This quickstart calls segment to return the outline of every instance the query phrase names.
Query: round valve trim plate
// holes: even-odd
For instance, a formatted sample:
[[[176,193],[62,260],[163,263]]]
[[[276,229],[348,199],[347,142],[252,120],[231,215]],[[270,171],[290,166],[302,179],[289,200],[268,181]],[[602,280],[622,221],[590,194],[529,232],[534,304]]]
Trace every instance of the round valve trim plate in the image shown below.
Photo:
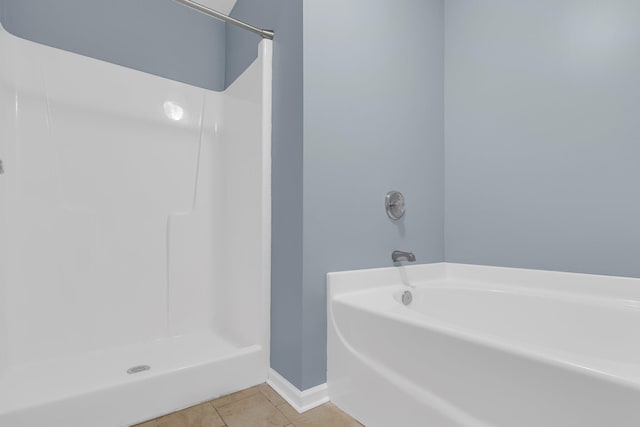
[[[399,220],[404,215],[405,211],[405,199],[402,193],[398,191],[391,191],[386,194],[385,200],[385,204],[386,212],[390,219],[395,220]]]

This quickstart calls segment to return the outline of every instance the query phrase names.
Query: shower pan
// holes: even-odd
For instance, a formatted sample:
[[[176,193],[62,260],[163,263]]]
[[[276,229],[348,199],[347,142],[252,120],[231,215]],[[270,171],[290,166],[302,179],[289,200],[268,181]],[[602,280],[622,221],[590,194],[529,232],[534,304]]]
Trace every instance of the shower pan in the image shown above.
[[[271,40],[261,40],[257,59],[225,92],[214,92],[19,39],[0,28],[0,156],[3,165],[0,174],[0,426],[106,427],[126,426],[266,381],[269,355]]]

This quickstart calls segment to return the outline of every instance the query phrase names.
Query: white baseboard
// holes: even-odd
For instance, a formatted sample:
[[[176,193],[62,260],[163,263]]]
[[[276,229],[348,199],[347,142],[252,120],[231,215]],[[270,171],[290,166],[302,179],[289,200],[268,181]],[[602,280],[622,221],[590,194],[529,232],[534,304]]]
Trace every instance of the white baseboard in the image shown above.
[[[302,413],[325,403],[329,401],[328,391],[326,383],[317,386],[303,391],[301,391],[277,372],[270,368],[267,383],[291,405],[298,413]]]

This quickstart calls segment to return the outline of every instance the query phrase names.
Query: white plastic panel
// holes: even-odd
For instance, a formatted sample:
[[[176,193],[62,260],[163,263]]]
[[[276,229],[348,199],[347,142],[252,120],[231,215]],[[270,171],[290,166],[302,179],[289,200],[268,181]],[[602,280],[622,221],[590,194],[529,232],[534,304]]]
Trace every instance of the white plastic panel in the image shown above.
[[[262,85],[260,68],[251,67],[226,90],[224,124],[221,130],[225,142],[223,158],[227,160],[220,170],[222,174],[221,179],[225,184],[221,194],[222,200],[218,212],[222,217],[218,224],[226,224],[221,231],[223,237],[225,253],[217,257],[220,262],[218,267],[226,283],[235,285],[220,287],[223,296],[217,300],[215,310],[216,324],[221,325],[223,334],[238,340],[238,345],[246,345],[256,340],[260,332],[254,319],[262,313],[260,302],[266,296],[256,292],[255,284],[260,282],[263,269],[248,268],[249,260],[260,259],[263,248],[254,241],[255,237],[263,228],[262,219],[266,213],[262,198],[263,188],[259,177],[264,174],[263,153],[254,149],[251,141],[261,139],[261,128],[246,125],[250,123],[260,122],[262,113],[262,99],[256,98],[255,93],[259,92]],[[242,303],[237,306],[229,305],[226,301],[238,301]]]
[[[80,404],[101,407],[90,399],[111,399],[104,405],[128,407],[104,422],[104,426],[132,423],[266,380],[268,364],[269,246],[269,176],[270,134],[264,132],[270,112],[270,41],[261,42],[259,57],[227,92],[213,92],[18,39],[0,28],[0,155],[6,172],[0,179],[0,425],[60,425],[45,416],[65,416],[65,410]],[[133,407],[127,402],[142,391],[151,396],[158,387],[170,395]],[[152,364],[152,371],[133,378],[124,372],[137,364]],[[217,381],[192,381],[192,389],[185,389],[187,377],[199,374]],[[88,424],[80,414],[77,426]],[[59,407],[51,402],[65,396]]]
[[[43,359],[57,355],[156,338],[167,334],[167,219],[171,213],[191,209],[194,195],[204,91],[137,72],[39,46],[29,45],[38,54],[28,55],[23,52],[17,64],[17,160],[13,167],[17,182],[10,210],[14,216],[10,222],[17,228],[14,246],[15,258],[9,278],[9,328],[11,336],[9,356],[12,363]],[[179,121],[165,112],[165,103],[172,103],[182,114]],[[74,60],[71,68],[60,56]],[[220,109],[211,108],[210,114],[220,114]]]
[[[8,354],[6,350],[8,346],[8,337],[6,312],[7,308],[6,289],[10,246],[7,234],[9,230],[7,212],[8,195],[10,174],[0,174],[0,349],[5,350],[0,352],[0,376],[7,366]],[[15,139],[12,118],[15,114],[15,101],[14,90],[9,83],[7,63],[12,61],[12,53],[4,38],[0,37],[0,52],[4,52],[4,57],[0,64],[0,160],[6,173],[7,166],[14,157],[12,154],[14,150],[10,142]]]

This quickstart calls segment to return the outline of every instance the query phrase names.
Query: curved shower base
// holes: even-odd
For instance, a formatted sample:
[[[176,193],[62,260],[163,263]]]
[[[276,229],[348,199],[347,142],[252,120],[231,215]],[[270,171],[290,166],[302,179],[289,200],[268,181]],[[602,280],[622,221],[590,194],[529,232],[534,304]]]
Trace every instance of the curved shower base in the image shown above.
[[[0,424],[14,427],[39,425],[112,427],[129,425],[189,406],[224,394],[251,386],[265,377],[264,362],[264,349],[258,345],[238,347],[213,333],[207,332],[107,349],[14,366],[0,375]],[[133,363],[148,365],[149,370],[131,374],[126,373]]]

